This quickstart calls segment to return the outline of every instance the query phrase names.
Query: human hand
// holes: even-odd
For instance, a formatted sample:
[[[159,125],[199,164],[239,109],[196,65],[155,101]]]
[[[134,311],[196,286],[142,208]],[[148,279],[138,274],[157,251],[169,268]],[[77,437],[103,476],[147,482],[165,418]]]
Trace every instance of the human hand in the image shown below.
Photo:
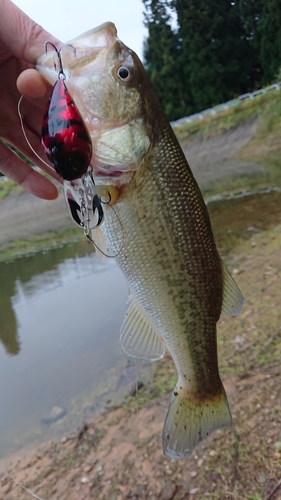
[[[24,126],[29,140],[37,154],[42,157],[42,151],[40,143],[42,118],[46,107],[50,90],[49,85],[35,69],[36,59],[44,52],[44,42],[50,41],[57,45],[58,41],[52,36],[28,17],[9,0],[0,0],[0,66],[1,70],[0,89],[0,101],[1,105],[0,122],[0,137],[6,140],[20,151],[32,162],[57,179],[61,180],[51,166],[49,168],[41,162],[31,150],[23,135],[18,114],[18,102],[21,94],[25,97],[21,106],[21,112],[24,122]],[[45,199],[55,199],[59,193],[52,182],[29,166],[0,140],[0,171],[32,194]]]

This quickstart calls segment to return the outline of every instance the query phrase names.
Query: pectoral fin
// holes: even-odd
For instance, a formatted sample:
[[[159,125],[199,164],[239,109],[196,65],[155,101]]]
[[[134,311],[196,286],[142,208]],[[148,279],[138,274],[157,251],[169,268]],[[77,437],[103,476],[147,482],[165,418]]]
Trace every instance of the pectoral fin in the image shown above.
[[[107,252],[107,243],[100,227],[99,227],[92,229],[92,240],[94,244],[95,248],[96,254],[101,263],[105,264],[105,259]]]
[[[223,262],[222,261],[223,284],[223,296],[222,313],[227,315],[234,316],[240,313],[242,309],[244,300],[243,296],[238,286],[230,274]]]
[[[147,318],[134,299],[132,299],[132,302],[126,314],[120,333],[120,343],[124,351],[129,355],[133,357],[142,358],[151,361],[155,361],[160,359],[164,356],[165,350],[165,346],[155,329]]]

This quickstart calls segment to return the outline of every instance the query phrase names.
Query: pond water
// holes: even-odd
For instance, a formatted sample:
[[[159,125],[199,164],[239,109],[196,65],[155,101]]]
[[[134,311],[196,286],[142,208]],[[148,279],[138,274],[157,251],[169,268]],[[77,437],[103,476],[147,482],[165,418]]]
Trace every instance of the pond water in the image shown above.
[[[107,404],[120,401],[139,377],[151,376],[154,367],[145,363],[132,363],[119,346],[119,330],[127,308],[128,288],[121,273],[113,260],[107,259],[105,265],[99,262],[90,245],[85,242],[81,242],[16,260],[11,263],[0,263],[0,458],[28,444],[37,444],[42,440],[61,437]],[[213,201],[208,205],[214,230],[220,250],[224,256],[233,248],[239,239],[249,237],[255,232],[266,229],[281,222],[281,194],[278,190]],[[49,416],[54,405],[67,410],[66,416],[50,426],[42,425],[41,419]]]
[[[122,275],[114,261],[108,259],[105,265],[101,264],[89,246],[82,243],[15,260],[14,262],[0,265],[0,338],[2,342],[0,349],[0,457],[31,440],[45,437],[50,431],[40,424],[40,418],[50,415],[50,410],[54,406],[75,410],[78,423],[84,417],[83,403],[74,408],[76,395],[89,394],[109,376],[112,367],[125,366],[128,360],[120,347],[118,339],[120,326],[127,308],[128,288]],[[104,393],[108,388],[108,379],[104,381]]]

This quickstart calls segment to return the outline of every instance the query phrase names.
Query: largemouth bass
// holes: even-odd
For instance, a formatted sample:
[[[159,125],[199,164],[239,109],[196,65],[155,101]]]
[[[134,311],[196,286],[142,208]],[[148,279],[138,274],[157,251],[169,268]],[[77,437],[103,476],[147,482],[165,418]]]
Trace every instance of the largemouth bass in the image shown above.
[[[93,239],[105,240],[110,253],[116,256],[116,260],[128,282],[131,294],[129,308],[121,328],[120,341],[125,352],[131,356],[154,360],[162,358],[166,347],[172,355],[178,374],[178,381],[173,392],[162,435],[163,452],[172,459],[181,459],[189,455],[198,443],[216,429],[230,427],[232,421],[227,399],[219,374],[217,354],[216,325],[222,312],[233,316],[241,311],[243,300],[242,294],[220,258],[214,239],[207,210],[200,191],[184,155],[139,58],[117,38],[116,28],[111,22],[105,24],[71,41],[61,52],[67,87],[77,105],[90,133],[93,144],[92,166],[97,192],[110,202],[104,205],[105,216],[102,225],[93,232]],[[39,58],[37,67],[51,84],[58,78],[54,65],[54,54],[48,53]]]

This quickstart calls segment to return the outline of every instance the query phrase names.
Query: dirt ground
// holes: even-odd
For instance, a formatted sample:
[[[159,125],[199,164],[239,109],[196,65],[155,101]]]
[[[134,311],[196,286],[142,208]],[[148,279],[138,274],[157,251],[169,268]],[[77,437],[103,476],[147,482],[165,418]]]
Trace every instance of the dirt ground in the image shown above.
[[[205,499],[222,500],[226,499],[281,500],[281,312],[280,307],[281,287],[280,283],[281,273],[280,253],[281,243],[281,225],[277,223],[264,232],[252,232],[251,237],[234,248],[228,263],[246,298],[243,312],[236,318],[222,318],[219,323],[218,333],[219,365],[233,416],[233,429],[215,432],[197,448],[190,458],[184,461],[171,461],[162,454],[161,433],[170,398],[170,391],[163,390],[161,395],[154,393],[156,381],[140,389],[137,395],[118,408],[109,406],[100,415],[58,442],[46,443],[37,450],[26,449],[0,462],[0,500],[22,500],[33,498],[19,483],[43,500],[82,500],[91,499],[104,500],[141,499],[164,500]],[[252,122],[219,138],[202,139],[198,137],[184,147],[190,163],[201,187],[212,181],[225,176],[259,172],[260,164],[236,160],[232,158],[255,134],[257,123]],[[35,199],[24,193],[15,198],[9,197],[0,203],[0,248],[7,246],[12,239],[22,234],[26,237],[42,230],[65,228],[65,224],[72,224],[61,197],[53,203]],[[163,388],[175,375],[173,365],[168,355],[159,363],[158,382],[163,380]]]

